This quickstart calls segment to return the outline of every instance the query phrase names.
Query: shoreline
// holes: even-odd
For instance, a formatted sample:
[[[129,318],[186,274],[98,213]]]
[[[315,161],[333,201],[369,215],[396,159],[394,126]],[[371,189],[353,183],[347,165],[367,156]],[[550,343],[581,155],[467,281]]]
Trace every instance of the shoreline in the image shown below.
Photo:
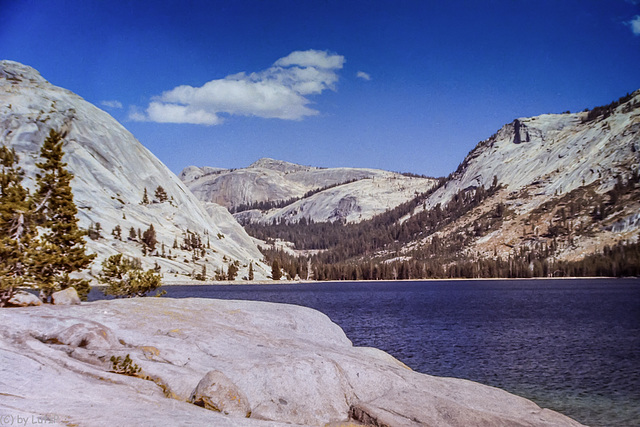
[[[595,277],[542,277],[520,278],[456,278],[424,279],[381,280],[332,280],[326,281],[304,280],[255,280],[251,281],[245,280],[223,281],[198,281],[194,280],[188,281],[163,281],[162,286],[218,286],[249,285],[294,285],[298,284],[302,285],[320,283],[332,283],[336,284],[343,283],[369,283],[408,282],[445,282],[468,281],[486,282],[487,281],[529,281],[534,280],[538,281],[545,280],[563,281],[568,280],[599,280],[640,279],[640,277],[607,277],[597,276]],[[94,287],[99,287],[104,285],[95,285]]]

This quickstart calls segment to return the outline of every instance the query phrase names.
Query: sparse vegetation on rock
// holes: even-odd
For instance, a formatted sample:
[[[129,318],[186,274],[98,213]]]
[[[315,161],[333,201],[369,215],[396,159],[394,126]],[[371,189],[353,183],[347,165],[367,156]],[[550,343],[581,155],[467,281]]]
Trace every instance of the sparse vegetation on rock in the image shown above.
[[[120,356],[111,356],[110,360],[111,364],[111,372],[124,375],[131,376],[138,376],[141,371],[140,367],[132,361],[129,354],[127,354],[124,359]]]

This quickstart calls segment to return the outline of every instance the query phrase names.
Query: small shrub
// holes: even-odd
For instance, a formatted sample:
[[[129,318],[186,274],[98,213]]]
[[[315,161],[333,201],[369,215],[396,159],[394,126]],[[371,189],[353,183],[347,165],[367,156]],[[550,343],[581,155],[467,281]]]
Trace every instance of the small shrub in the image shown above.
[[[141,368],[136,364],[132,361],[128,353],[123,360],[120,356],[111,356],[110,360],[112,364],[111,372],[124,375],[131,376],[137,376],[141,372]]]

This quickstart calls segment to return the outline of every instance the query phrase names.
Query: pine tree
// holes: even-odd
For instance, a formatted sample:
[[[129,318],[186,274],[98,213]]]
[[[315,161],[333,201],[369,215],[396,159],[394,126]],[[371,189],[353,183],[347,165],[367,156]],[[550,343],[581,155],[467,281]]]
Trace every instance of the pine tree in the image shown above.
[[[156,233],[152,223],[147,230],[142,234],[142,241],[143,243],[150,252],[154,252],[157,242]]]
[[[16,287],[25,285],[24,280],[28,274],[29,260],[32,254],[33,230],[30,223],[30,203],[28,199],[28,193],[22,186],[23,171],[17,166],[19,158],[14,151],[2,146],[0,150],[0,296],[0,308],[13,296]]]
[[[150,203],[149,200],[147,189],[146,187],[145,187],[141,204],[145,205]]]
[[[165,190],[162,186],[158,186],[155,191],[155,198],[161,203],[162,203],[168,200],[168,196]]]
[[[112,231],[112,235],[118,240],[121,240],[122,234],[122,229],[120,225],[116,225]]]
[[[236,279],[239,269],[239,265],[238,261],[235,261],[228,266],[227,276],[227,280],[232,281]]]
[[[280,265],[277,259],[274,259],[273,263],[272,264],[272,273],[271,275],[273,280],[280,280],[282,276],[280,268]]]
[[[248,276],[248,280],[250,280],[250,281],[254,280],[254,275],[253,264],[254,263],[250,262],[249,267]]]
[[[88,227],[87,234],[90,239],[95,240],[102,238],[101,231],[101,224],[98,222],[94,224],[90,224],[89,229]]]
[[[202,271],[198,274],[195,274],[195,278],[196,280],[205,281],[207,280],[207,273],[206,264],[203,264],[201,270]]]
[[[41,173],[36,175],[38,188],[35,195],[37,216],[37,223],[41,228],[41,238],[38,244],[38,256],[33,258],[34,274],[43,301],[48,301],[52,293],[71,286],[75,287],[81,297],[86,297],[90,286],[86,280],[72,279],[69,275],[87,268],[94,258],[95,254],[89,255],[85,254],[85,242],[83,238],[86,233],[78,228],[77,208],[73,200],[73,193],[70,185],[73,175],[66,170],[67,164],[63,162],[63,136],[55,130],[51,130],[41,149],[42,163],[35,163]]]

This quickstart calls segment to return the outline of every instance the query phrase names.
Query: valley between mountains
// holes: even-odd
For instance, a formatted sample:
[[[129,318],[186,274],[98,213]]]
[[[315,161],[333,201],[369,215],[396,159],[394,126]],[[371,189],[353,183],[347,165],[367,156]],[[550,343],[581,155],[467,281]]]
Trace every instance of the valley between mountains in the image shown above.
[[[77,95],[49,83],[33,68],[11,61],[0,61],[0,144],[15,149],[25,174],[25,186],[34,189],[38,149],[52,128],[65,133],[64,152],[69,171],[76,177],[71,181],[81,227],[90,231],[87,241],[88,251],[97,255],[86,278],[96,277],[104,260],[117,253],[140,260],[143,266],[160,271],[166,283],[196,280],[362,280],[467,277],[541,277],[611,275],[636,275],[640,273],[639,231],[640,227],[640,90],[626,95],[610,104],[576,113],[550,114],[514,120],[477,145],[448,177],[433,177],[363,168],[322,168],[263,158],[245,168],[223,169],[212,166],[188,166],[177,177],[114,118]],[[157,243],[151,251],[138,238],[152,224],[157,234]]]

